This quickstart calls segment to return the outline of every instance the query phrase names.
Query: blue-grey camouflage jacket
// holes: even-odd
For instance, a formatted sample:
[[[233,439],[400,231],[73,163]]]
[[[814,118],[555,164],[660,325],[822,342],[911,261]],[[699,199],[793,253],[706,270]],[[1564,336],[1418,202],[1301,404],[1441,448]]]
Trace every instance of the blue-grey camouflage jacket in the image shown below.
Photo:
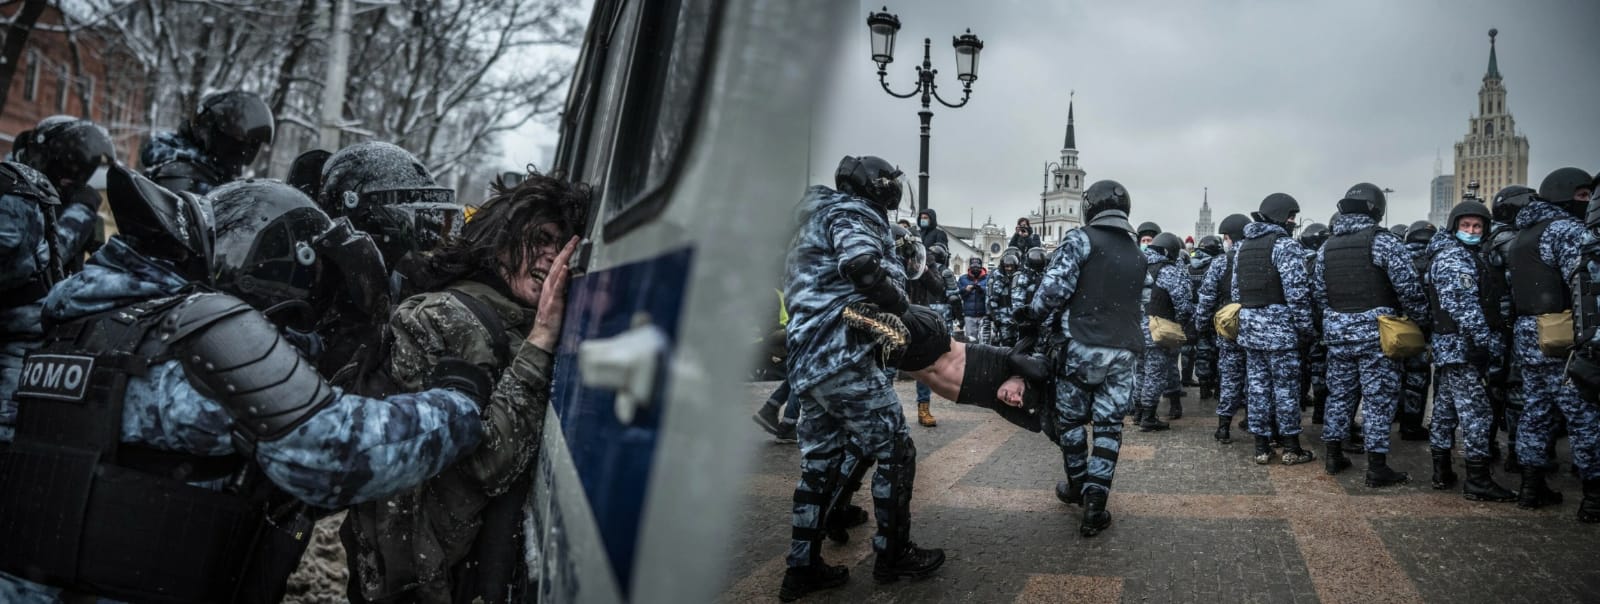
[[[442,389],[376,399],[357,396],[335,388],[336,400],[280,439],[259,442],[253,457],[266,476],[287,493],[312,505],[335,508],[388,496],[421,483],[473,449],[482,438],[483,430],[476,403],[465,395]],[[206,457],[235,454],[232,417],[221,405],[200,395],[190,384],[178,360],[151,366],[148,375],[129,378],[124,397],[123,442]],[[44,314],[55,321],[68,321],[145,300],[178,294],[187,282],[162,262],[141,256],[118,237],[113,237],[86,264],[85,270],[59,283],[45,299]]]
[[[1011,319],[1011,301],[1015,278],[1019,270],[1008,274],[998,268],[988,279],[987,304],[991,320],[1004,326],[1010,325]]]
[[[1540,222],[1554,220],[1543,233],[1538,243],[1539,260],[1546,265],[1558,269],[1564,282],[1569,282],[1581,263],[1581,245],[1584,234],[1583,225],[1564,209],[1545,201],[1533,201],[1518,214],[1516,224],[1519,231],[1527,229]]]
[[[1326,245],[1319,251],[1312,279],[1317,304],[1322,313],[1324,342],[1330,345],[1347,344],[1375,341],[1379,338],[1377,319],[1379,315],[1397,316],[1402,314],[1426,330],[1431,323],[1427,300],[1411,254],[1399,237],[1388,231],[1376,232],[1371,255],[1374,265],[1384,270],[1402,309],[1381,306],[1359,313],[1340,313],[1328,307],[1327,284],[1324,277]],[[1363,214],[1341,214],[1334,218],[1330,227],[1332,235],[1337,236],[1372,228],[1377,224],[1374,219]]]
[[[1029,305],[1034,297],[1042,280],[1043,273],[1024,266],[1018,270],[1012,281],[1010,291],[1010,306],[1006,310],[1008,316],[1013,316],[1017,309]]]
[[[796,392],[805,392],[811,387],[866,358],[874,348],[864,342],[852,343],[842,318],[843,308],[849,304],[866,299],[841,272],[843,262],[864,254],[878,258],[893,284],[903,292],[905,287],[904,267],[893,255],[887,219],[865,200],[821,186],[809,187],[798,209],[799,228],[786,259],[785,299],[790,316],[787,332],[789,383]]]
[[[1172,299],[1179,326],[1190,324],[1193,318],[1194,306],[1192,284],[1186,267],[1178,262],[1173,262],[1162,268],[1156,275],[1154,286],[1166,290]],[[1147,265],[1168,261],[1164,254],[1151,250],[1146,250],[1144,253]]]
[[[1225,253],[1210,262],[1199,286],[1193,313],[1193,327],[1198,333],[1207,334],[1214,333],[1213,318],[1218,309],[1221,293],[1220,287],[1232,285],[1221,283],[1222,276],[1229,266],[1228,257]]]
[[[1062,239],[1043,273],[1031,304],[1031,312],[1036,317],[1041,317],[1041,327],[1062,338],[1071,339],[1068,303],[1076,292],[1081,267],[1087,260],[1091,252],[1091,245],[1088,235],[1080,227],[1069,231]],[[1146,276],[1142,294],[1140,312],[1143,317],[1143,307],[1148,304],[1152,281]],[[1147,322],[1142,327],[1145,340],[1149,338]]]
[[[16,291],[45,270],[49,261],[48,244],[44,238],[44,217],[35,202],[15,195],[0,195],[0,291]],[[11,399],[19,382],[22,360],[28,351],[37,347],[42,334],[40,301],[0,308],[0,440],[10,441],[16,413],[15,403]]]
[[[1498,332],[1491,330],[1484,315],[1479,285],[1483,277],[1479,272],[1473,257],[1481,252],[1476,246],[1469,246],[1459,241],[1451,232],[1439,231],[1430,242],[1427,251],[1431,256],[1426,282],[1433,285],[1438,298],[1437,303],[1442,311],[1449,314],[1457,324],[1457,334],[1432,333],[1430,337],[1430,346],[1434,363],[1439,365],[1468,363],[1468,345],[1491,356],[1500,356],[1503,352]]]
[[[1290,350],[1298,348],[1298,341],[1309,341],[1315,337],[1312,313],[1311,289],[1304,260],[1304,248],[1279,225],[1263,222],[1252,222],[1245,227],[1245,240],[1261,238],[1276,233],[1282,235],[1275,243],[1271,258],[1279,274],[1283,289],[1284,304],[1275,304],[1260,308],[1242,308],[1239,314],[1239,333],[1236,341],[1240,347],[1255,350]],[[1235,253],[1232,262],[1234,267],[1230,286],[1232,299],[1239,300],[1239,273],[1237,266],[1239,254]]]
[[[165,131],[156,133],[140,147],[140,162],[145,176],[159,181],[158,175],[169,164],[177,162],[187,163],[201,168],[200,173],[208,175],[212,178],[195,179],[196,193],[202,195],[207,194],[214,188],[226,183],[230,175],[194,143],[175,132]]]

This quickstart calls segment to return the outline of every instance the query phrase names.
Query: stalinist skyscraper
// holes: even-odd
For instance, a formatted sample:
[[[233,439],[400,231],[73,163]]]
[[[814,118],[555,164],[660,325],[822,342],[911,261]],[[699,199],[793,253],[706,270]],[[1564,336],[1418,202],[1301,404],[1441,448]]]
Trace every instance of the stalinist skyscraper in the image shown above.
[[[1487,70],[1478,93],[1478,115],[1469,119],[1469,130],[1465,137],[1455,144],[1455,167],[1454,194],[1450,204],[1458,203],[1470,182],[1477,181],[1480,185],[1480,195],[1488,199],[1505,186],[1528,183],[1528,163],[1529,143],[1525,137],[1516,132],[1513,118],[1506,105],[1506,93],[1498,67],[1495,46],[1496,29],[1490,29],[1489,33],[1491,44]]]

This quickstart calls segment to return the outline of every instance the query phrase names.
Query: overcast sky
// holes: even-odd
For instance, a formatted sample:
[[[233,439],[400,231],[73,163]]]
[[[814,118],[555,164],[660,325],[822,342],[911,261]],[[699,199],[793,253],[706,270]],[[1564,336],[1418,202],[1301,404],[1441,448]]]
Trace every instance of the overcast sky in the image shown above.
[[[1347,186],[1365,180],[1391,189],[1390,222],[1425,219],[1436,151],[1451,173],[1454,143],[1466,133],[1489,54],[1488,28],[1498,28],[1498,61],[1518,131],[1530,139],[1530,185],[1562,165],[1600,170],[1600,79],[1595,76],[1600,46],[1600,2],[1589,0],[1391,2],[1374,0],[1331,2],[1244,1],[1192,3],[999,0],[982,2],[920,0],[889,5],[903,23],[888,80],[901,93],[912,84],[924,36],[933,38],[933,60],[945,98],[960,99],[950,38],[970,27],[985,43],[972,102],[960,110],[934,106],[929,197],[945,223],[966,227],[970,208],[980,225],[990,214],[1003,226],[1038,208],[1044,162],[1058,159],[1065,128],[1069,91],[1076,90],[1076,139],[1087,181],[1114,178],[1131,190],[1134,222],[1153,220],[1181,236],[1192,233],[1204,187],[1209,187],[1214,221],[1234,212],[1249,213],[1269,193],[1285,191],[1301,201],[1302,222],[1325,222]],[[918,161],[918,101],[892,98],[880,89],[870,57],[865,16],[883,3],[862,3],[841,29],[828,104],[818,109],[810,170],[813,182],[831,182],[832,167],[843,154],[877,154],[899,164],[914,179]]]

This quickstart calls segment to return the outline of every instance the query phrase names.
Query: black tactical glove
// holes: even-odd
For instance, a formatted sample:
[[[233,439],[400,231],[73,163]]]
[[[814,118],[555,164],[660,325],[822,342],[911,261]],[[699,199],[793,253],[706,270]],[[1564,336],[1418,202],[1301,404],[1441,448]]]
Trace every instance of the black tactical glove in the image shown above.
[[[459,358],[446,357],[440,359],[424,378],[424,387],[428,389],[443,388],[457,391],[471,398],[482,408],[487,407],[494,384],[488,372],[481,367]]]

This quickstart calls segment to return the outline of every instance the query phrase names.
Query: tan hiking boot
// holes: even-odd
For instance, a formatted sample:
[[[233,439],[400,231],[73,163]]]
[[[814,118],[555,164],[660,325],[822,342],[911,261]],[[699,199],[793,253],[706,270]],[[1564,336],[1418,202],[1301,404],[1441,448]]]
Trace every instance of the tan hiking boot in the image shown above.
[[[918,415],[919,423],[925,427],[932,427],[937,426],[937,421],[930,411],[930,403],[923,402],[918,404]]]

